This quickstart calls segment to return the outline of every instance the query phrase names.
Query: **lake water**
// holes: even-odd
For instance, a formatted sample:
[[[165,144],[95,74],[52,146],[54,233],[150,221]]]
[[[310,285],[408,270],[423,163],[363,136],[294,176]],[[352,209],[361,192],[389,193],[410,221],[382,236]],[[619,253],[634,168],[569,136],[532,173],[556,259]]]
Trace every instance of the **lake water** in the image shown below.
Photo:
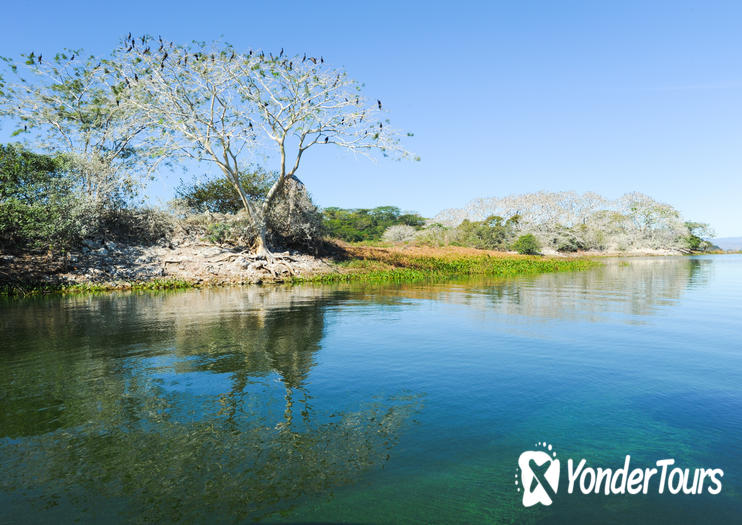
[[[610,260],[595,270],[512,279],[369,287],[347,286],[256,287],[37,299],[0,302],[0,520],[22,523],[168,521],[196,522],[509,523],[680,523],[739,522],[742,518],[742,256]],[[652,467],[658,459],[671,458],[682,468],[722,468],[721,494],[659,494],[653,485],[647,495],[586,495],[567,492],[567,458],[587,458],[588,466],[621,468],[628,453],[633,467]],[[562,464],[561,481],[552,505],[524,508],[516,476],[519,455],[541,441],[551,444]]]

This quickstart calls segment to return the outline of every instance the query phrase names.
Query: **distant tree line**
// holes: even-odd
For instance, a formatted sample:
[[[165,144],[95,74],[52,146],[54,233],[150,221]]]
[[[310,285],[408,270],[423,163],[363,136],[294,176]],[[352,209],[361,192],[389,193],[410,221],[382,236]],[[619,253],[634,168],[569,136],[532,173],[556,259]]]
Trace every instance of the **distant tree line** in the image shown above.
[[[403,225],[419,230],[425,224],[426,219],[415,213],[410,212],[402,213],[399,208],[392,206],[382,206],[371,209],[346,209],[335,207],[329,207],[322,210],[323,222],[326,234],[331,237],[350,242],[377,241],[381,239],[383,234],[390,226]]]

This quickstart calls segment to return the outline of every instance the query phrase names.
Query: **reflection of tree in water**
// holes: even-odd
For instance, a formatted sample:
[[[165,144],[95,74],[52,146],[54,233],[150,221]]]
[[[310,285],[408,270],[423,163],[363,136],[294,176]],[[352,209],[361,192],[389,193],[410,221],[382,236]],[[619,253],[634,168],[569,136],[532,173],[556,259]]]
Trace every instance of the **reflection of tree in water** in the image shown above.
[[[374,399],[332,412],[311,408],[308,377],[323,334],[325,309],[339,299],[320,290],[284,290],[266,289],[142,297],[121,306],[95,305],[90,339],[97,340],[96,330],[127,325],[119,316],[134,318],[124,350],[112,335],[109,355],[94,353],[98,343],[89,343],[83,350],[44,344],[44,321],[39,328],[37,344],[16,352],[0,370],[0,384],[10,392],[1,402],[11,408],[0,429],[0,464],[4,473],[0,491],[43,495],[42,502],[51,506],[72,502],[84,518],[105,517],[117,511],[125,518],[146,516],[146,521],[259,519],[288,509],[303,497],[357,481],[363,472],[384,464],[404,424],[420,406],[415,395]],[[153,372],[152,361],[170,356],[153,370],[172,372],[165,379],[192,372],[203,378],[222,378],[217,394],[177,390]],[[24,420],[24,416],[48,407],[59,407],[49,421]],[[70,322],[69,313],[40,304],[47,316],[61,315]],[[45,321],[51,332],[59,326],[59,318]]]
[[[602,320],[606,314],[618,313],[636,316],[651,314],[660,306],[673,304],[691,287],[704,286],[708,283],[713,266],[713,260],[681,257],[661,258],[656,257],[619,260],[605,260],[605,266],[582,272],[552,273],[514,279],[471,279],[458,283],[447,283],[425,287],[412,286],[376,291],[376,295],[387,293],[398,301],[403,297],[434,300],[466,305],[478,311],[496,311],[501,313],[551,319],[575,319],[597,321]]]

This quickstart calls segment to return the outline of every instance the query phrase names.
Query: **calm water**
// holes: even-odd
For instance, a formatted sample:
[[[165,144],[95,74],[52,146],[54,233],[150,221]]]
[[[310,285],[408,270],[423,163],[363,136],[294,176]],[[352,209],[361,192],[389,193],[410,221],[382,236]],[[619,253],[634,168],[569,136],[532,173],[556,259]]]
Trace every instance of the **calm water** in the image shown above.
[[[365,288],[343,287],[251,288],[75,298],[49,298],[0,303],[0,520],[25,523],[166,521],[201,522],[505,523],[554,522],[739,522],[742,516],[742,256],[616,260],[594,271],[507,280]],[[722,494],[613,496],[566,494],[566,458],[587,458],[592,466],[621,467],[627,453],[635,466],[652,466],[657,459],[675,458],[679,466],[724,469]],[[541,440],[552,443],[562,462],[562,482],[553,506],[524,508],[514,482],[519,454]]]

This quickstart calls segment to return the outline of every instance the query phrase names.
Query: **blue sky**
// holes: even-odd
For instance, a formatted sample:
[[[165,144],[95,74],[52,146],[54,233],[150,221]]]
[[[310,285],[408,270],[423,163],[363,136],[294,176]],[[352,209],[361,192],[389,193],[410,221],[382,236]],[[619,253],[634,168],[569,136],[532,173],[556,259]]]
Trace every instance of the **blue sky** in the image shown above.
[[[460,207],[473,198],[543,190],[595,191],[610,197],[637,190],[676,206],[689,218],[710,222],[719,236],[742,235],[742,7],[742,2],[628,1],[394,2],[157,2],[123,2],[34,2],[30,8],[19,2],[6,2],[1,12],[0,55],[13,55],[34,50],[50,55],[62,47],[84,48],[91,52],[107,52],[126,32],[157,34],[176,41],[225,39],[239,48],[259,48],[320,55],[366,84],[368,98],[382,98],[395,127],[416,133],[406,146],[423,158],[421,162],[370,161],[323,148],[309,152],[299,174],[321,206],[365,207],[392,204],[430,216],[446,207]],[[163,176],[151,189],[153,201],[169,200],[176,176]],[[1,127],[0,140],[7,140],[8,126]]]

